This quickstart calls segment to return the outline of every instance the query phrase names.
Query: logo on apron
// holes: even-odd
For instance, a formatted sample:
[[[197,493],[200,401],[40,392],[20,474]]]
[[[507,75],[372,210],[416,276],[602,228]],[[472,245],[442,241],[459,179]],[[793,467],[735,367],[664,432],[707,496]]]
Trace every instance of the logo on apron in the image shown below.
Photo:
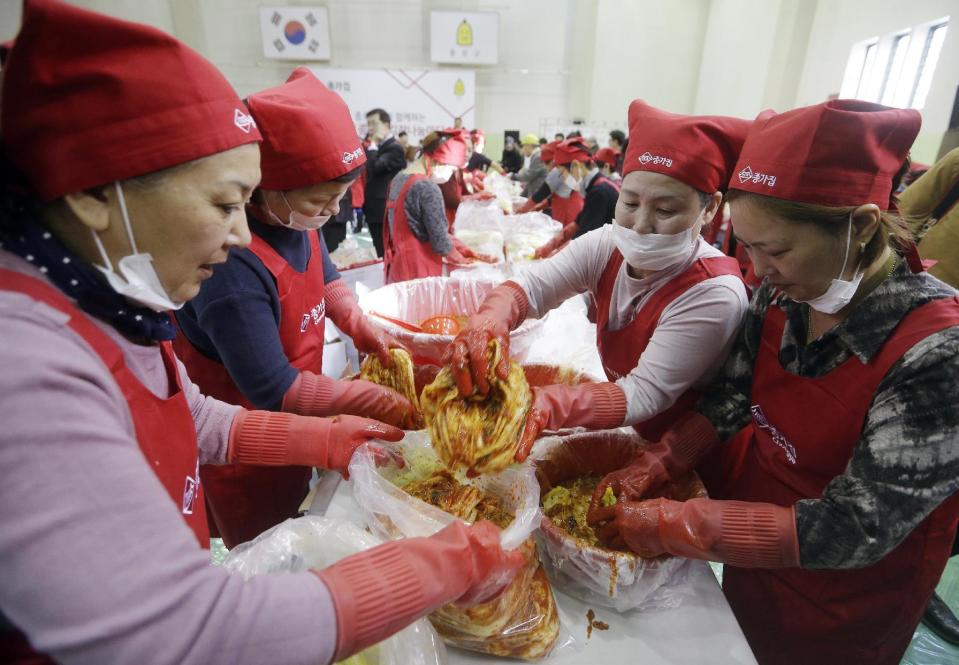
[[[320,325],[325,315],[325,299],[312,308],[309,312],[304,314],[301,321],[300,330],[301,333],[305,332],[307,329],[311,320],[316,325]]]
[[[187,476],[185,480],[185,487],[182,502],[182,514],[187,515],[192,515],[194,511],[194,506],[200,487],[199,464],[197,457],[194,477]]]

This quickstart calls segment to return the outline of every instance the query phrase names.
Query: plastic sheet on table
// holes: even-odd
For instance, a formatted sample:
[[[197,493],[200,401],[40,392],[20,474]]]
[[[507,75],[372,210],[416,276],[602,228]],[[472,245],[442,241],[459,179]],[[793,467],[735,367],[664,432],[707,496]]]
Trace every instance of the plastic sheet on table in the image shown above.
[[[539,488],[531,464],[513,466],[500,473],[464,480],[499,500],[501,506],[513,515],[513,520],[502,530],[501,543],[504,549],[521,551],[526,563],[506,590],[491,601],[466,609],[452,604],[442,607],[429,617],[438,631],[452,645],[479,652],[535,660],[556,652],[557,645],[572,646],[572,636],[561,630],[554,598],[539,562],[531,535],[540,523]],[[430,536],[458,518],[410,495],[399,486],[430,477],[442,468],[425,432],[408,432],[402,442],[389,448],[403,458],[405,466],[377,463],[377,449],[384,446],[374,442],[361,447],[350,461],[350,476],[354,496],[370,529],[386,538]],[[492,578],[489,585],[499,587],[505,580]]]
[[[233,573],[248,579],[254,575],[299,572],[326,567],[345,557],[376,546],[383,541],[352,522],[326,517],[308,516],[287,520],[260,535],[252,541],[239,545],[227,554],[222,565]],[[358,665],[440,665],[446,662],[446,649],[427,619],[420,619],[387,639],[351,658],[340,662]]]
[[[629,552],[622,552],[594,546],[572,536],[544,515],[537,537],[549,577],[557,588],[585,602],[624,611],[635,609],[649,610],[668,609],[679,606],[687,594],[688,561],[684,558],[668,556],[646,559]],[[536,461],[538,479],[543,493],[563,482],[584,476],[602,476],[627,464],[643,449],[644,442],[633,430],[620,429],[595,432],[583,432],[540,439],[531,454]],[[663,488],[660,494],[679,501],[706,496],[705,488],[694,473]]]
[[[484,298],[500,282],[479,277],[466,279],[444,277],[430,277],[391,284],[359,296],[359,304],[373,324],[386,330],[405,344],[411,350],[415,364],[443,365],[446,351],[454,336],[413,332],[374,314],[380,314],[417,325],[428,318],[439,316],[467,317],[477,311]],[[545,318],[538,320],[528,319],[510,334],[510,355],[514,359],[521,362],[525,357],[543,325]]]

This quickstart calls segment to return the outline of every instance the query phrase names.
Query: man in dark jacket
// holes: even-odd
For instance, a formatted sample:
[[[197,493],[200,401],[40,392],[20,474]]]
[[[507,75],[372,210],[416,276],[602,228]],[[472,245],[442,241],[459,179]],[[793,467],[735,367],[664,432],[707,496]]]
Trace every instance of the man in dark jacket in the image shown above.
[[[407,166],[403,147],[391,132],[390,116],[384,109],[376,108],[367,113],[367,121],[370,134],[370,144],[366,151],[367,161],[367,177],[365,189],[364,213],[378,256],[382,257],[384,253],[382,231],[388,188],[391,181],[395,175]]]

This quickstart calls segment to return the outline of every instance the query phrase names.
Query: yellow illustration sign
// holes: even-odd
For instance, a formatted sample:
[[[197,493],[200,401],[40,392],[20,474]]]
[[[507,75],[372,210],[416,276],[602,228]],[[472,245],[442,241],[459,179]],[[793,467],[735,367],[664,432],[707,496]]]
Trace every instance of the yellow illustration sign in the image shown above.
[[[456,42],[457,46],[463,46],[467,47],[473,45],[473,31],[471,26],[468,21],[464,19],[458,26],[456,36]]]
[[[466,90],[465,89],[465,85],[462,79],[457,78],[454,85],[454,93],[457,97],[461,97],[465,94]]]

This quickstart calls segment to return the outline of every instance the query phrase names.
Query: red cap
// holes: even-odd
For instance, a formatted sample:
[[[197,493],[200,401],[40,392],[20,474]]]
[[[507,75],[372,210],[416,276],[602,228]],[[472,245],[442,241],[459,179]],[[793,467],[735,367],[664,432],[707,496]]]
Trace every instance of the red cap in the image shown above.
[[[284,84],[251,95],[246,101],[263,137],[261,148],[261,188],[287,191],[330,181],[351,171],[365,163],[366,158],[350,112],[344,101],[321,82],[306,67],[297,67]]]
[[[895,109],[872,103],[848,99],[831,101],[778,114],[768,109],[759,115],[750,131],[729,184],[730,188],[798,202],[834,206],[848,206],[873,203],[883,210],[889,208],[893,178],[902,166],[921,125],[920,113],[911,109]]]
[[[596,152],[593,156],[593,160],[598,163],[605,164],[613,168],[615,167],[620,153],[617,151],[609,147],[603,147],[596,151]]]
[[[725,190],[751,122],[747,120],[724,116],[693,116],[670,113],[653,107],[641,100],[634,100],[630,105],[628,113],[629,137],[623,168],[623,175],[639,170],[656,172],[675,178],[702,192],[710,193]]]
[[[442,137],[449,137],[431,152],[428,153],[431,159],[436,162],[449,165],[453,165],[461,168],[465,167],[467,160],[467,142],[469,139],[469,135],[467,131],[461,128],[447,128],[436,132]]]
[[[551,162],[555,156],[556,147],[563,141],[555,140],[547,143],[541,148],[540,157],[542,162]]]
[[[559,142],[556,147],[552,162],[556,165],[567,165],[575,161],[583,162],[592,159],[588,146],[584,138],[580,137],[576,137]]]
[[[210,62],[169,35],[154,28],[101,15],[55,0],[32,0],[26,4],[21,30],[7,59],[2,90],[2,136],[11,162],[24,173],[43,199],[49,201],[69,193],[150,173],[260,140],[255,123],[226,79]]]

